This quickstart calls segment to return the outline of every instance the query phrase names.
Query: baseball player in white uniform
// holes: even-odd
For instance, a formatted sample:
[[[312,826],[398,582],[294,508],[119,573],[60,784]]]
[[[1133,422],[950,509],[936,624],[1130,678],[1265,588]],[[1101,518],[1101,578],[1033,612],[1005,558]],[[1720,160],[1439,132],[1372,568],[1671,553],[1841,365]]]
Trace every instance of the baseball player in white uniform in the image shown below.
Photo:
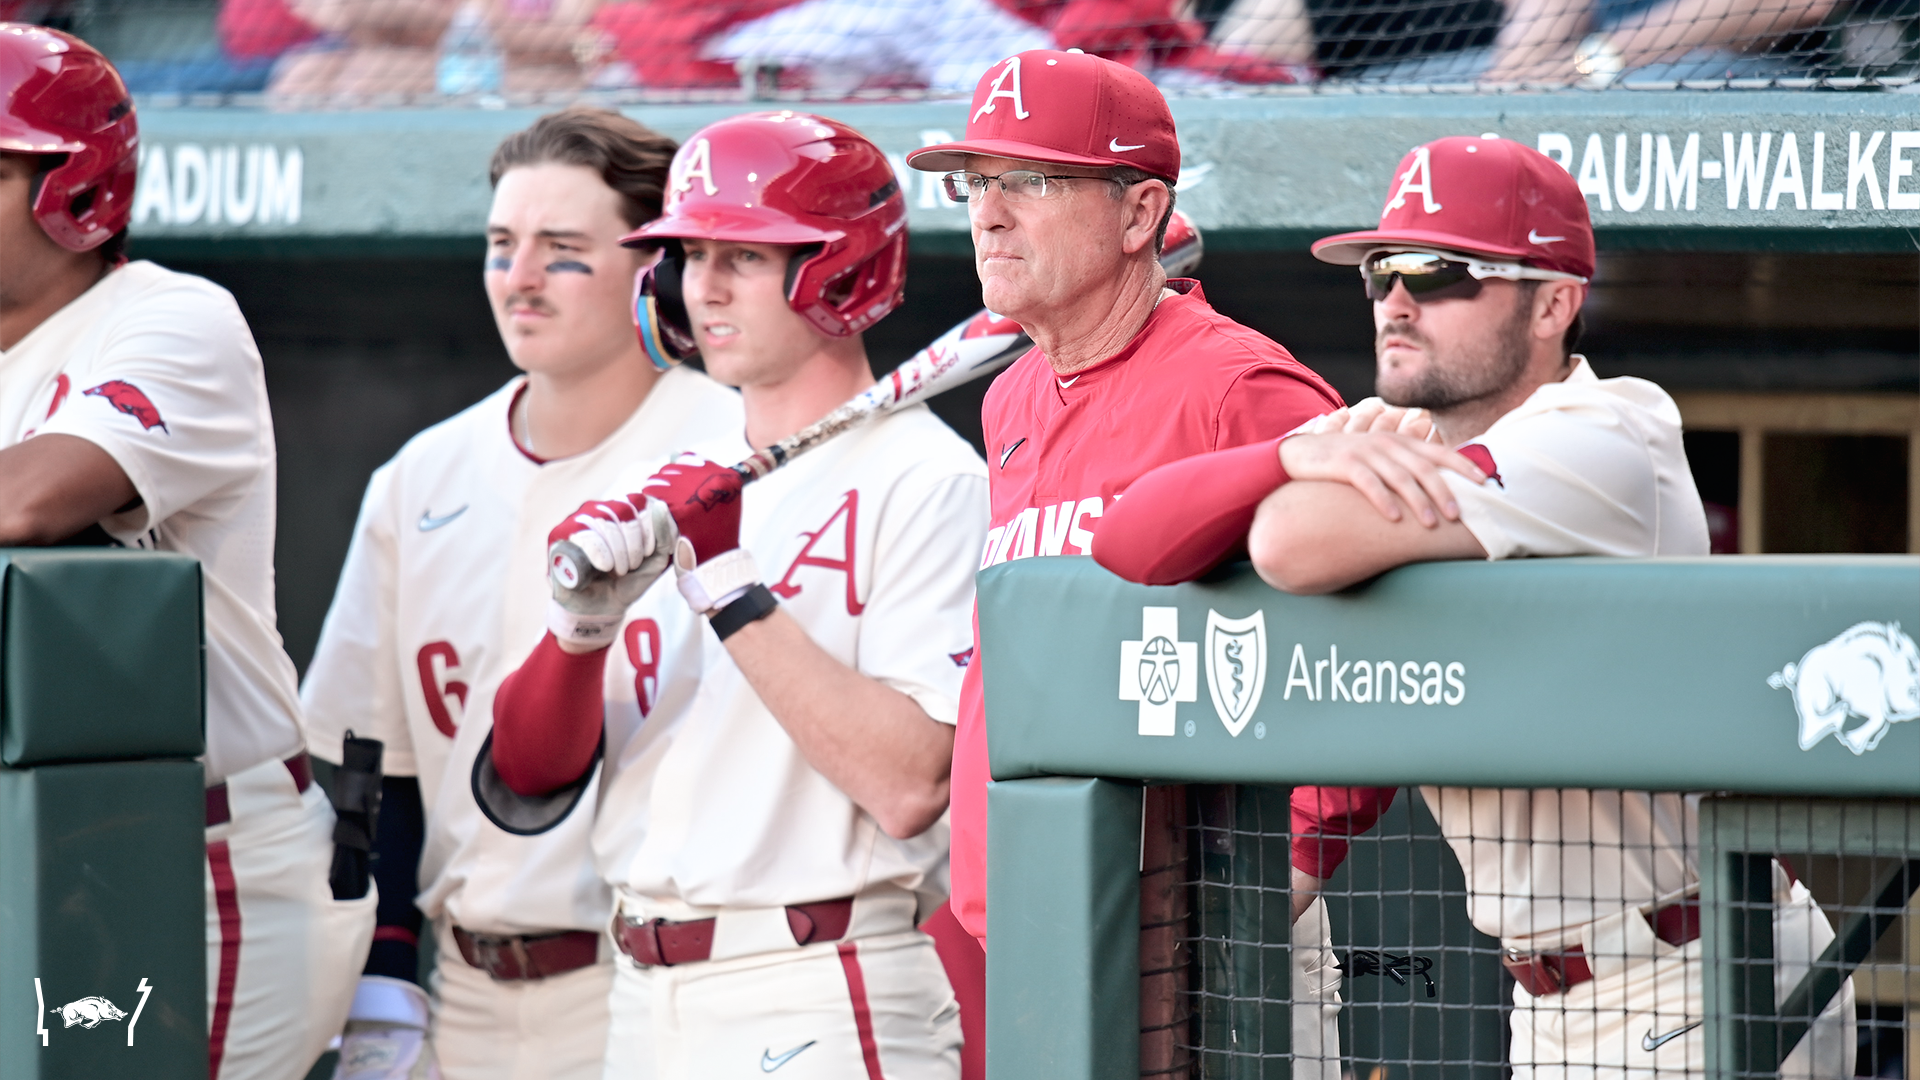
[[[602,737],[607,761],[595,835],[595,854],[618,899],[611,934],[619,945],[606,1076],[612,1080],[761,1077],[957,1078],[961,1037],[953,995],[931,940],[915,927],[946,898],[947,784],[958,689],[969,655],[973,563],[985,535],[986,481],[982,460],[923,406],[909,407],[843,435],[742,492],[740,475],[725,465],[818,419],[874,381],[859,333],[898,304],[904,280],[904,202],[883,153],[853,130],[823,117],[777,112],[736,117],[702,129],[679,152],[666,211],[635,238],[666,249],[651,288],[685,302],[662,318],[699,347],[710,373],[743,391],[746,439],[710,444],[566,519],[550,535],[580,544],[614,580],[602,605],[583,591],[558,591],[549,636],[500,690],[491,753],[498,801],[561,799],[587,775]],[[680,595],[656,587],[630,607],[672,556]],[[659,647],[638,652],[604,644],[638,635]],[[636,729],[635,696],[652,696],[652,712]]]
[[[1451,137],[1418,147],[1403,159],[1378,229],[1329,237],[1313,246],[1322,261],[1361,266],[1374,307],[1381,396],[1236,463],[1195,457],[1145,477],[1103,525],[1094,556],[1110,566],[1150,553],[1101,547],[1129,532],[1137,545],[1201,475],[1232,466],[1254,482],[1243,497],[1260,502],[1247,542],[1256,569],[1275,587],[1302,593],[1330,592],[1408,562],[1438,559],[1708,554],[1707,526],[1684,452],[1679,410],[1660,387],[1638,378],[1600,379],[1573,348],[1595,252],[1586,203],[1572,177],[1547,157],[1506,139]],[[1697,796],[1633,791],[1426,789],[1422,792],[1464,869],[1472,924],[1501,941],[1515,984],[1510,1060],[1516,1075],[1533,1078],[1649,1078],[1701,1073],[1705,1067],[1697,851]],[[1346,837],[1368,829],[1392,798],[1392,789],[1295,788],[1295,916],[1346,854]],[[1805,887],[1776,862],[1774,955],[1783,999],[1835,934]],[[1849,984],[1781,1064],[1781,1076],[1838,1080],[1854,1072],[1853,999]],[[1384,672],[1363,694],[1402,693],[1398,676]],[[1418,440],[1394,429],[1421,430],[1430,419],[1432,437]]]
[[[0,544],[97,543],[182,553],[200,560],[205,590],[207,933],[210,1077],[279,1080],[303,1074],[321,1054],[347,1012],[356,968],[372,931],[375,895],[336,901],[329,886],[334,815],[312,779],[298,716],[294,671],[277,631],[274,597],[275,445],[259,353],[233,297],[208,281],[123,258],[137,162],[137,119],[121,78],[98,52],[71,36],[31,25],[0,24],[0,366]]]
[[[549,1080],[600,1076],[613,965],[604,936],[612,899],[591,862],[589,814],[537,835],[515,835],[485,823],[471,793],[470,775],[499,671],[511,671],[543,634],[547,585],[539,571],[551,523],[635,462],[658,463],[682,446],[741,428],[739,395],[690,368],[655,369],[636,336],[628,300],[647,255],[620,246],[621,236],[658,214],[674,143],[613,111],[574,107],[548,116],[502,142],[493,159],[485,286],[509,355],[525,373],[469,409],[419,434],[374,474],[303,694],[316,754],[337,760],[347,730],[385,742],[386,796],[376,848],[388,901],[341,1055],[342,1077],[424,1076],[434,1055],[448,1080]],[[421,910],[431,917],[439,951],[431,1054],[423,1046],[430,1004],[415,978]]]

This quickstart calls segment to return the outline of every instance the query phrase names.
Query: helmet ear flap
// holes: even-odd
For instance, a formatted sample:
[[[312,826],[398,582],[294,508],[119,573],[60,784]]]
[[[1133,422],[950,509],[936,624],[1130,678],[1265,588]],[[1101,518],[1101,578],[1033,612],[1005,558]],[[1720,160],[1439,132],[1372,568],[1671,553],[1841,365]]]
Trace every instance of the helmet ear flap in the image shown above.
[[[665,371],[696,355],[697,349],[684,303],[681,285],[683,249],[676,240],[666,244],[660,258],[636,276],[633,310],[637,338],[656,368]]]

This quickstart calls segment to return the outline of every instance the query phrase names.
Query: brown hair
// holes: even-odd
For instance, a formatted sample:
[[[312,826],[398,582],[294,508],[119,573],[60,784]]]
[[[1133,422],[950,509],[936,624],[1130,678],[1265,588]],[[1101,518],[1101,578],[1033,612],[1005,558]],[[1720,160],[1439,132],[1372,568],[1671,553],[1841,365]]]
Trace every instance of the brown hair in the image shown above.
[[[613,110],[586,106],[574,106],[540,117],[533,125],[508,137],[496,149],[490,162],[490,185],[495,186],[506,172],[515,167],[554,163],[586,167],[598,173],[604,182],[621,196],[623,217],[631,228],[656,218],[661,212],[669,166],[678,146],[674,141]]]

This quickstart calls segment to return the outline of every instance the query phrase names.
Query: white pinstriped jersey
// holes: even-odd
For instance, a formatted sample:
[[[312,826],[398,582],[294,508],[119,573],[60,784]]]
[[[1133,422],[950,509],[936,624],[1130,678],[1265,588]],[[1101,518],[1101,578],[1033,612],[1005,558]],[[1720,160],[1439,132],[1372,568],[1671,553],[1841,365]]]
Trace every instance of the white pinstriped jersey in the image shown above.
[[[294,670],[277,630],[273,572],[276,500],[276,450],[261,361],[249,329],[230,293],[205,280],[139,261],[115,269],[0,355],[0,446],[12,446],[34,435],[63,434],[86,439],[111,455],[139,494],[138,504],[99,522],[108,534],[128,547],[178,552],[201,560],[204,585],[206,656],[207,782],[211,785],[263,762],[302,750]]]
[[[478,404],[414,437],[370,482],[338,588],[302,690],[314,752],[337,762],[347,729],[384,740],[386,773],[419,777],[429,831],[421,869],[422,908],[477,931],[506,933],[602,927],[609,899],[590,862],[586,823],[569,823],[538,837],[512,836],[484,821],[471,795],[469,776],[478,744],[490,729],[492,687],[522,661],[544,632],[548,588],[543,573],[547,532],[582,501],[607,492],[614,478],[634,464],[659,462],[684,445],[743,427],[739,396],[696,371],[682,368],[663,374],[639,408],[599,446],[575,457],[540,464],[522,452],[509,435],[509,411],[525,380],[517,378]]]
[[[691,615],[669,575],[640,599],[608,667],[609,763],[595,837],[596,854],[607,880],[667,918],[698,917],[724,907],[768,907],[840,897],[887,884],[918,893],[923,916],[947,894],[948,829],[944,819],[913,840],[896,840],[806,761],[702,619]],[[954,723],[961,679],[970,656],[973,577],[987,522],[986,470],[980,458],[924,406],[914,406],[845,434],[745,489],[741,536],[772,592],[819,646],[843,663],[911,697],[936,722]],[[633,740],[616,739],[614,717],[631,710],[639,694],[651,695],[649,718]],[[736,461],[748,448],[738,445],[694,447],[713,460]]]

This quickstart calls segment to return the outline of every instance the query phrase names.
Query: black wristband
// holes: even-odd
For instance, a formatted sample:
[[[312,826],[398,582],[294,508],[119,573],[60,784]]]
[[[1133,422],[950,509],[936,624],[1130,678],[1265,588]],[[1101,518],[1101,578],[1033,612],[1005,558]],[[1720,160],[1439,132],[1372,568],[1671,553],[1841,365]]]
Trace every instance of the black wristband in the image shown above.
[[[778,601],[763,584],[755,583],[743,595],[710,616],[710,623],[719,640],[723,641],[749,624],[765,617],[773,612],[778,605]]]

